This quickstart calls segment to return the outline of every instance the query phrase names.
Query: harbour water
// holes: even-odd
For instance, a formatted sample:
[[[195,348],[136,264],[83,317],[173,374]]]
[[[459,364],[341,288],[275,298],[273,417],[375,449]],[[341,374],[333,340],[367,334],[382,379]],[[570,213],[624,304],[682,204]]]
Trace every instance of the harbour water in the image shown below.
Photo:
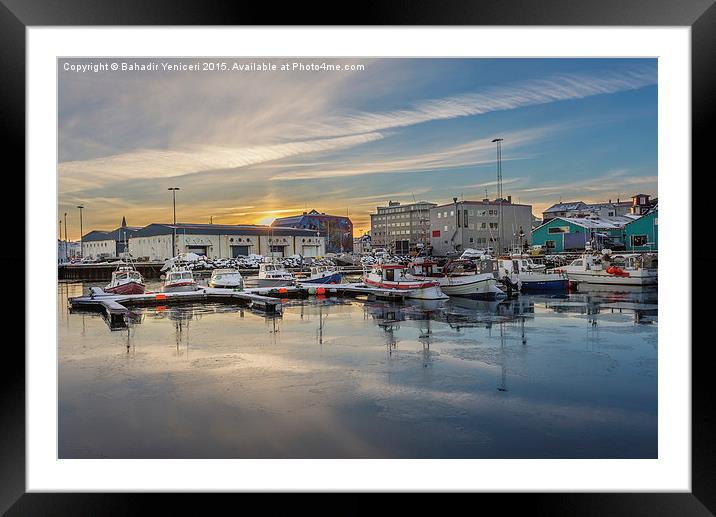
[[[67,299],[96,284],[61,282],[58,286],[59,457],[64,458],[655,458],[657,454],[657,289],[590,289],[564,295],[524,295],[497,303],[459,299],[399,303],[318,297],[286,301],[282,316],[269,317],[238,306],[210,304],[135,309],[140,318],[128,329],[111,331],[100,314],[68,312]]]

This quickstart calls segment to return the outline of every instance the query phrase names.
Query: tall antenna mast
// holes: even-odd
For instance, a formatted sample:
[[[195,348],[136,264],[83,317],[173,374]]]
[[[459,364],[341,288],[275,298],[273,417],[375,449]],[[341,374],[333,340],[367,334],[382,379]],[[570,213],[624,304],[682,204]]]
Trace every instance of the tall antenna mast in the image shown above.
[[[502,237],[503,233],[502,210],[503,189],[502,188],[502,170],[501,155],[502,157],[501,148],[503,138],[496,138],[491,141],[496,144],[497,160],[497,194],[499,206],[498,212],[499,216],[498,221],[498,253],[502,253]]]

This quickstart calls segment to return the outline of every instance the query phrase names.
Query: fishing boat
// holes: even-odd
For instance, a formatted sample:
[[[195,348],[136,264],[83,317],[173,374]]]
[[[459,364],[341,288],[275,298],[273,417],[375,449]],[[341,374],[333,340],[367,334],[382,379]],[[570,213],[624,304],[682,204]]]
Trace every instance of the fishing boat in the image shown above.
[[[449,296],[456,296],[483,299],[492,299],[505,296],[504,292],[498,288],[495,276],[491,273],[481,273],[476,270],[475,265],[471,260],[463,259],[450,260],[442,269],[436,262],[425,259],[417,259],[409,265],[409,272],[405,275],[409,279],[419,281],[434,281],[438,283],[442,292]]]
[[[393,289],[405,291],[405,297],[409,298],[424,299],[442,299],[448,297],[441,291],[439,282],[435,280],[424,280],[410,279],[406,277],[407,267],[400,264],[389,264],[379,263],[372,266],[370,270],[365,269],[362,278],[363,283],[369,287],[375,287],[385,289]]]
[[[543,264],[534,264],[533,260],[519,255],[513,255],[509,258],[505,257],[498,259],[499,270],[498,275],[501,280],[508,281],[516,286],[521,292],[561,291],[563,292],[567,290],[569,282],[567,275],[561,272],[546,272]]]
[[[145,290],[145,284],[142,276],[132,265],[120,265],[112,274],[111,282],[103,289],[106,293],[125,295],[130,294],[143,294]]]
[[[289,272],[288,272],[280,262],[275,260],[269,260],[259,264],[259,274],[255,277],[250,277],[245,280],[245,286],[250,287],[283,287],[295,285],[296,281],[295,277]]]
[[[167,272],[165,276],[163,287],[163,292],[174,292],[195,291],[198,289],[198,285],[195,279],[194,279],[192,271],[185,266],[180,264],[174,264]]]
[[[338,284],[342,282],[343,274],[334,266],[312,266],[310,272],[306,277],[299,279],[301,283],[332,284]]]
[[[628,254],[612,256],[610,250],[604,250],[598,255],[585,254],[568,265],[555,268],[556,271],[565,273],[570,282],[596,284],[623,285],[656,285],[658,281],[658,270],[656,266],[656,257],[651,255]]]
[[[208,283],[209,287],[214,288],[243,289],[243,278],[238,270],[234,268],[213,269],[211,277]]]

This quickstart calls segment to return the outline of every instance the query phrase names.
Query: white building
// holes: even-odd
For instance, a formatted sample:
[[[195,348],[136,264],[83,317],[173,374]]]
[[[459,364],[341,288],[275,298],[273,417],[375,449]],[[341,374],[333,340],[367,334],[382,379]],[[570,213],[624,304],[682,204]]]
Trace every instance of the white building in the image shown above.
[[[491,248],[496,251],[499,246],[504,251],[520,245],[530,244],[533,217],[531,205],[516,204],[511,202],[511,195],[501,201],[484,199],[480,201],[462,201],[456,200],[452,203],[433,207],[430,211],[430,241],[433,255],[440,256],[461,252],[468,248],[479,249]],[[502,224],[500,224],[500,211],[502,215]]]
[[[92,231],[82,237],[82,257],[88,258],[93,260],[113,258],[125,258],[127,249],[128,242],[132,235],[142,229],[138,227],[130,227],[126,225],[126,221],[123,217],[122,226],[112,231],[104,231],[98,230]]]
[[[151,224],[133,233],[129,239],[129,250],[132,257],[139,260],[165,260],[181,253],[194,253],[212,258],[230,258],[252,254],[281,257],[297,254],[307,257],[325,256],[325,238],[318,235],[318,231],[305,229],[251,225],[178,224],[174,225],[168,224]],[[172,252],[172,242],[176,238],[174,252]]]

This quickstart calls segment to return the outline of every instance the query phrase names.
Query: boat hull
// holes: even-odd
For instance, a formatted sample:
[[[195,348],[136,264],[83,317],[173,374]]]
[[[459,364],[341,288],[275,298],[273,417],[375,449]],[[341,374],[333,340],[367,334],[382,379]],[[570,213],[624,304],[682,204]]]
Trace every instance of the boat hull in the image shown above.
[[[407,298],[431,300],[444,299],[448,297],[442,291],[439,285],[435,281],[427,282],[404,282],[376,281],[364,276],[362,281],[366,286],[400,291],[404,291],[404,296]]]
[[[302,283],[330,284],[338,284],[342,282],[343,277],[343,273],[334,273],[329,275],[300,281]]]
[[[122,284],[110,287],[105,287],[104,291],[107,293],[121,295],[139,294],[143,294],[145,290],[145,285],[141,283],[131,281]]]
[[[198,284],[194,281],[189,282],[178,282],[170,284],[166,284],[162,287],[164,292],[181,292],[194,291],[198,290]]]
[[[569,280],[565,278],[554,280],[521,280],[520,285],[520,291],[525,292],[559,291],[563,292],[567,290],[569,284]]]
[[[649,285],[656,285],[658,282],[658,276],[650,274],[636,274],[632,273],[628,276],[622,276],[612,275],[605,272],[572,272],[566,271],[569,281],[577,283],[616,285],[636,285],[640,286]]]
[[[263,279],[255,277],[245,278],[244,285],[247,287],[253,287],[257,288],[262,287],[287,287],[295,285],[295,281],[286,279]]]
[[[456,277],[446,276],[438,279],[442,291],[449,296],[466,297],[480,299],[493,299],[505,293],[497,287],[495,278],[489,274],[483,274],[481,275],[473,275],[465,277]]]

